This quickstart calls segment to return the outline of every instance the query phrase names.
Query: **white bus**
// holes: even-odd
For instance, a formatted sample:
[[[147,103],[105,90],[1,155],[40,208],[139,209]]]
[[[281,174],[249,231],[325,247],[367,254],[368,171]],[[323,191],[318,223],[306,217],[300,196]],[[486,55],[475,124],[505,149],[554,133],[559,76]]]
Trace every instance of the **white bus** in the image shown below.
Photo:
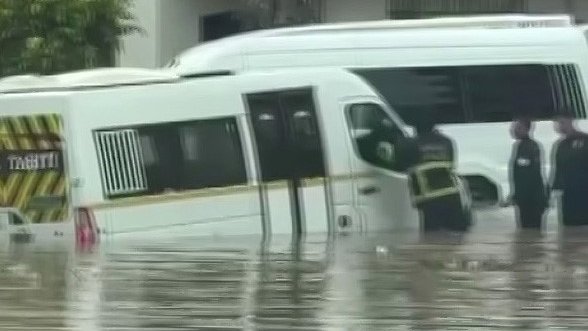
[[[341,69],[284,70],[252,73],[242,75],[182,78],[167,71],[120,68],[83,71],[48,77],[10,77],[0,82],[0,117],[2,204],[4,213],[27,224],[37,237],[68,237],[76,230],[100,228],[101,238],[117,235],[169,231],[196,235],[336,233],[341,231],[370,232],[419,228],[418,213],[412,206],[406,177],[381,161],[376,155],[379,133],[386,132],[390,143],[406,134],[395,115],[373,89],[359,77]]]
[[[583,27],[575,26],[569,16],[498,15],[490,16],[398,21],[384,21],[314,25],[252,32],[202,44],[186,51],[173,60],[169,65],[178,75],[187,76],[204,72],[228,72],[239,73],[269,68],[338,67],[357,73],[374,87],[406,125],[411,125],[420,110],[431,109],[437,110],[436,119],[442,131],[453,137],[458,148],[459,173],[467,179],[476,200],[495,202],[508,193],[507,165],[510,155],[512,142],[508,130],[508,123],[515,115],[525,115],[539,120],[535,136],[543,144],[545,153],[549,157],[552,144],[557,138],[548,120],[556,113],[567,111],[574,113],[584,128],[588,128],[586,121],[586,87],[588,83],[588,49]]]

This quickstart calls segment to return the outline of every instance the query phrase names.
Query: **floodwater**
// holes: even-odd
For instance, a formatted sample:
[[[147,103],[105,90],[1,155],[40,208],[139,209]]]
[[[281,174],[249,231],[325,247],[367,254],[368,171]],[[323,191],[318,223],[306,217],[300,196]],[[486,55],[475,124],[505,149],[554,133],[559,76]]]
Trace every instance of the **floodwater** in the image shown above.
[[[261,242],[256,238],[205,239],[186,236],[181,237],[102,243],[101,247],[74,250],[56,246],[41,247],[16,245],[0,250],[0,330],[586,330],[588,323],[588,230],[580,229],[565,231],[552,224],[543,233],[515,231],[511,218],[486,216],[478,218],[476,226],[469,235],[438,234],[425,237],[403,234],[369,236],[363,235],[342,235],[332,238],[314,236],[293,242],[288,238],[275,238],[270,242]]]

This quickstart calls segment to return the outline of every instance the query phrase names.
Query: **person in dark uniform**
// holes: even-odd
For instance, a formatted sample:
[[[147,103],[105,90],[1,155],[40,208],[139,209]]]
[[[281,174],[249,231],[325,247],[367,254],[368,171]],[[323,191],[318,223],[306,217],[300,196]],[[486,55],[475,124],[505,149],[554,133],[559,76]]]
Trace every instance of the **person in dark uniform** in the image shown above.
[[[554,164],[553,179],[551,189],[561,193],[561,221],[566,226],[573,226],[588,225],[588,135],[576,129],[573,118],[570,114],[556,116],[555,123],[555,130],[563,137],[554,147]]]
[[[517,209],[517,217],[519,226],[523,228],[532,228],[539,229],[542,225],[543,216],[547,206],[547,200],[544,181],[542,173],[542,152],[538,143],[531,138],[532,123],[527,117],[514,120],[511,127],[511,133],[516,142],[513,146],[513,151],[509,167],[511,187],[511,194],[508,202],[514,204]]]
[[[409,173],[411,189],[415,206],[420,210],[424,232],[439,230],[466,231],[469,227],[469,221],[465,215],[458,182],[454,170],[455,153],[453,143],[448,137],[435,130],[433,121],[425,117],[418,120],[416,124],[417,136],[414,140],[412,152],[409,159],[412,164]]]

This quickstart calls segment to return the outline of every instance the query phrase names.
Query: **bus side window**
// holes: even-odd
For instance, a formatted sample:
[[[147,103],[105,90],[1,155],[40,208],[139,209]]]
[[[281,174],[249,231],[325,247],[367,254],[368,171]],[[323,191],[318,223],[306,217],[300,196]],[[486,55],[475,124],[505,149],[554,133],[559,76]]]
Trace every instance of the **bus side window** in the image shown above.
[[[105,195],[109,198],[119,198],[167,193],[216,187],[226,187],[247,184],[247,176],[241,142],[235,117],[224,117],[226,118],[207,119],[179,122],[166,122],[113,130],[100,130],[96,132],[96,141],[99,155]]]
[[[577,118],[586,118],[586,107],[581,79],[581,72],[578,66],[572,63],[559,64],[513,63],[512,64],[426,67],[378,68],[360,69],[353,71],[369,82],[395,110],[405,123],[414,124],[420,111],[435,108],[434,122],[439,124],[490,123],[510,122],[512,118],[521,115],[531,117],[536,120],[546,120],[563,111],[572,111]]]
[[[396,150],[404,135],[395,123],[381,107],[380,105],[371,103],[366,103],[362,104],[353,104],[348,109],[348,124],[351,136],[354,142],[356,153],[365,161],[375,166],[395,171],[399,170],[396,161]]]

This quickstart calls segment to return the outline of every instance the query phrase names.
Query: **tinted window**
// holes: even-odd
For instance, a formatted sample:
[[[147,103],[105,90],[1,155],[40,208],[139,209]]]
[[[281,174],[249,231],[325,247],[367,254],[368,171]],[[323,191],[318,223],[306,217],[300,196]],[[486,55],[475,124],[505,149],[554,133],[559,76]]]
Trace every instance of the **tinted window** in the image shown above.
[[[145,126],[134,128],[139,132],[142,151],[146,157],[145,169],[147,182],[148,193],[160,193],[167,190],[179,191],[188,188],[183,186],[182,178],[184,162],[176,126],[172,124],[160,124]]]
[[[377,104],[366,103],[351,105],[348,109],[348,123],[350,135],[354,142],[356,151],[363,160],[373,165],[383,168],[394,170],[400,170],[398,166],[395,162],[397,153],[403,140],[404,136],[402,132],[384,110]]]
[[[502,122],[511,121],[514,116],[524,115],[537,119],[547,119],[560,112],[569,111],[581,117],[585,117],[585,106],[576,68],[572,65],[504,65],[414,68],[396,68],[362,69],[356,71],[377,89],[407,123],[413,124],[418,117],[420,111],[433,110],[436,123],[493,122]]]
[[[241,184],[246,182],[246,175],[241,146],[235,121],[219,120],[197,122],[178,126],[182,158],[183,162],[181,172],[182,186],[187,189],[193,189]]]
[[[466,120],[462,96],[459,72],[450,67],[440,67],[438,68],[411,68],[375,69],[363,70],[358,72],[370,82],[385,98],[407,123],[414,123],[420,111],[434,110],[436,115],[436,121],[440,123],[462,123]]]
[[[282,110],[286,113],[287,131],[288,132],[290,149],[296,160],[294,163],[296,168],[293,174],[300,178],[321,177],[325,175],[323,155],[321,140],[316,114],[314,107],[314,102],[311,91],[305,91],[288,92],[280,94],[280,99]]]
[[[549,76],[548,68],[540,65],[523,65],[519,66],[490,66],[465,68],[463,72],[468,89],[468,95],[472,114],[472,120],[478,122],[504,122],[512,120],[513,114],[529,116],[538,119],[544,119],[552,117],[555,111]]]
[[[212,187],[219,187],[243,184],[247,182],[243,153],[235,119],[222,119],[148,125],[122,129],[121,131],[131,129],[138,133],[137,145],[140,150],[142,166],[145,170],[146,190],[131,195],[162,193],[169,190],[174,191],[191,190]],[[128,167],[127,163],[107,160],[105,168]],[[117,159],[124,160],[124,156],[113,153]],[[110,146],[122,152],[122,146]]]

